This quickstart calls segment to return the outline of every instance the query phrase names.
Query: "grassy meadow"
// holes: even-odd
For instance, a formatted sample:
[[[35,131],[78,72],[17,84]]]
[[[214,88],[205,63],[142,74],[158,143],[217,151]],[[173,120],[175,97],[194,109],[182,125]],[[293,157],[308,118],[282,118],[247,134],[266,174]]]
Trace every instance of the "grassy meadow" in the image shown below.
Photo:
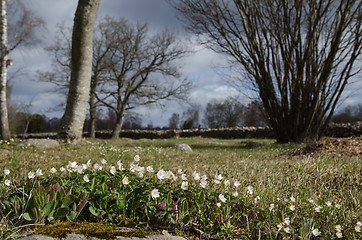
[[[342,148],[336,155],[336,149],[330,154],[304,144],[277,144],[271,139],[245,139],[227,140],[194,138],[182,139],[149,140],[145,139],[135,140],[123,139],[113,140],[86,139],[79,145],[62,144],[58,147],[47,149],[18,146],[17,141],[1,142],[0,149],[7,149],[9,153],[0,155],[0,239],[8,239],[28,233],[42,225],[68,220],[99,222],[117,226],[125,226],[159,232],[166,230],[170,233],[192,239],[282,239],[361,239],[362,162],[360,154],[345,154]],[[193,153],[187,154],[172,148],[177,143],[185,143],[191,146]]]

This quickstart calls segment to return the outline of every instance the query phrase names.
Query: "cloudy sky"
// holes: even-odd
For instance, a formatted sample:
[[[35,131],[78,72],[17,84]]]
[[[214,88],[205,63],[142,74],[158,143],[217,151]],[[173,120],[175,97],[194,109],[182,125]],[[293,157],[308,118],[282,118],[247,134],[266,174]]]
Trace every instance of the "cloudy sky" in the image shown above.
[[[25,5],[46,23],[46,29],[41,34],[42,42],[36,46],[29,48],[20,48],[14,51],[11,56],[14,62],[11,71],[22,69],[23,74],[18,76],[11,80],[12,90],[12,101],[26,105],[30,104],[30,110],[34,113],[44,114],[50,117],[62,117],[63,111],[50,111],[62,102],[64,97],[52,91],[53,85],[37,81],[35,72],[40,71],[50,71],[50,57],[44,49],[52,44],[56,30],[57,24],[63,23],[71,28],[78,0],[24,0]],[[222,99],[228,96],[240,95],[247,105],[250,100],[239,93],[225,82],[219,72],[219,67],[228,64],[223,57],[194,43],[191,47],[196,51],[180,63],[180,69],[184,75],[194,81],[194,87],[190,94],[190,102],[198,104],[202,111],[211,99]],[[174,10],[163,0],[102,0],[98,15],[98,20],[108,15],[116,17],[123,17],[132,22],[148,22],[150,31],[155,32],[168,28],[183,38],[187,35],[184,31],[182,25],[175,16]],[[185,104],[181,105],[170,101],[163,108],[157,107],[143,108],[136,110],[143,115],[143,121],[144,125],[151,123],[155,126],[166,126],[172,113],[182,114],[189,106]],[[354,87],[347,93],[349,97],[344,101],[344,105],[361,103],[362,88]]]

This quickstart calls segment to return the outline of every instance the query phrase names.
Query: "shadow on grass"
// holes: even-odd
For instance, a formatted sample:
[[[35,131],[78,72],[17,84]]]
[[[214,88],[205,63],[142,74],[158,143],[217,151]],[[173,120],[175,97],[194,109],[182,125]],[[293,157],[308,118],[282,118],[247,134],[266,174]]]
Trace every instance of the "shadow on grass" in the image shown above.
[[[218,150],[216,149],[225,150],[249,150],[258,149],[273,148],[273,146],[272,142],[268,141],[252,140],[234,140],[230,141],[212,142],[207,142],[203,143],[201,142],[192,144],[192,142],[190,145],[192,149],[197,150]]]
[[[266,151],[274,149],[283,150],[291,150],[296,148],[295,144],[285,144],[277,143],[275,139],[232,139],[228,140],[222,139],[195,138],[182,138],[176,139],[149,139],[127,140],[117,139],[119,140],[107,140],[107,142],[113,145],[120,147],[152,147],[173,148],[176,144],[183,143],[187,144],[194,150],[206,151],[209,150],[225,150],[238,151],[242,150],[259,151]]]

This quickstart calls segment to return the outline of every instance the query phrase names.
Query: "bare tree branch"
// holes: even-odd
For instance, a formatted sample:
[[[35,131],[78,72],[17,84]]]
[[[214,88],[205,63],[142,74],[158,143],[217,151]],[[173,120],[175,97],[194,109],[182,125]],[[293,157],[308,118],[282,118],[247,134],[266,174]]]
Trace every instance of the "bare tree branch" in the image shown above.
[[[280,142],[297,141],[302,141],[310,139],[318,139],[333,113],[339,99],[350,79],[361,70],[355,63],[362,50],[361,17],[362,2],[357,0],[252,0],[169,0],[185,22],[188,30],[198,35],[200,42],[216,52],[220,52],[230,56],[232,63],[242,67],[257,90],[269,120]]]

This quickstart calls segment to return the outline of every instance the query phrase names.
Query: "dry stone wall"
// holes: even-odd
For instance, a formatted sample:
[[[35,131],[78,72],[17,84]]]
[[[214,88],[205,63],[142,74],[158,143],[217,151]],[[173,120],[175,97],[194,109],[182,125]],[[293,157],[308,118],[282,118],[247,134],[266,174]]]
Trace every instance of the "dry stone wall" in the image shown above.
[[[229,139],[252,138],[274,138],[274,134],[271,128],[267,127],[242,127],[240,128],[210,129],[173,130],[122,130],[120,134],[120,138],[141,139],[141,138],[150,139],[189,137],[201,137],[206,138]],[[341,137],[362,136],[362,122],[358,122],[354,124],[346,123],[348,124],[330,124],[326,130],[324,135],[330,137]],[[52,138],[56,138],[56,133],[47,133],[43,134],[27,134],[26,138],[43,138],[47,137]],[[99,138],[107,139],[111,137],[111,131],[96,131],[96,137]],[[89,136],[86,132],[84,136]],[[23,136],[17,136],[20,138]]]
[[[120,136],[121,138],[142,139],[140,138],[153,139],[165,138],[190,137],[201,137],[206,138],[229,139],[252,138],[274,138],[274,133],[272,129],[268,127],[242,127],[240,128],[210,129],[202,129],[180,130],[125,130],[121,131]],[[362,136],[362,122],[358,122],[354,124],[330,124],[326,130],[324,135],[330,137],[339,137]],[[104,138],[110,138],[110,132],[98,132],[95,137]]]

